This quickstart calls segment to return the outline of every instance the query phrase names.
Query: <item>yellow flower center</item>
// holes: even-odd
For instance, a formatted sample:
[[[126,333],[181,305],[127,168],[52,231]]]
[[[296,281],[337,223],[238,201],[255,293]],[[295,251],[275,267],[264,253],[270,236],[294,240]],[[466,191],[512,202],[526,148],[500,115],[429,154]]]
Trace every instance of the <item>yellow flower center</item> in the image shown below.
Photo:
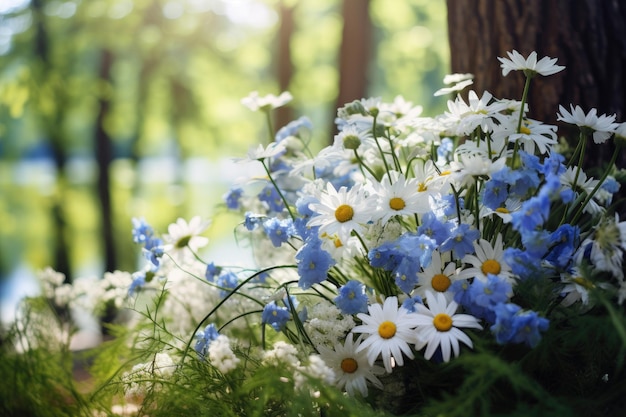
[[[443,171],[438,175],[443,176],[450,175],[451,173],[451,171],[449,170],[445,170]]]
[[[518,132],[526,135],[530,135],[531,134],[531,130],[526,126],[521,126]]]
[[[343,246],[341,239],[338,238],[338,237],[333,240],[333,241],[335,248],[338,248]]]
[[[499,274],[501,270],[501,266],[499,262],[493,259],[489,259],[484,262],[483,263],[481,269],[484,274],[490,274],[497,275]]]
[[[428,187],[423,183],[421,181],[418,185],[418,192],[422,192],[427,191]]]
[[[591,289],[595,287],[595,285],[590,281],[582,277],[576,277],[572,279],[573,282],[581,286],[586,289]]]
[[[495,211],[499,213],[507,214],[511,212],[506,208],[504,207],[498,207]]]
[[[358,364],[356,360],[352,358],[346,358],[341,361],[341,362],[340,366],[342,371],[346,373],[355,373],[358,368]]]
[[[401,198],[397,197],[393,197],[395,198],[390,199],[389,204],[390,208],[397,211],[401,210],[405,208],[405,201]]]
[[[395,335],[396,331],[396,324],[390,321],[384,321],[379,325],[378,332],[380,336],[384,339],[389,339],[393,337]]]
[[[335,217],[338,222],[343,223],[349,221],[353,218],[354,212],[353,208],[350,206],[345,204],[341,204],[335,211]]]
[[[444,313],[440,313],[435,316],[433,320],[434,325],[437,330],[442,332],[449,331],[452,327],[452,318],[448,315]]]
[[[440,292],[444,292],[448,289],[451,284],[451,282],[448,276],[444,274],[435,274],[431,280],[431,282],[432,288],[436,291]]]

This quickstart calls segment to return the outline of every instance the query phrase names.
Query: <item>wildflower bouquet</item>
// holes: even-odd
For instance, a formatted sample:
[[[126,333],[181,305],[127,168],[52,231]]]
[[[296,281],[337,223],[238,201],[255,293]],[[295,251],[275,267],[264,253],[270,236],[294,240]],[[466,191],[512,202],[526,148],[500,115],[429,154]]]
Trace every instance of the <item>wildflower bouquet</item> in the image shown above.
[[[127,325],[114,328],[117,337],[95,361],[94,372],[107,382],[91,398],[109,407],[111,397],[146,415],[537,415],[617,415],[626,408],[624,400],[626,337],[624,254],[626,247],[626,221],[620,220],[616,195],[623,172],[614,166],[626,138],[626,123],[616,123],[614,115],[598,115],[595,108],[586,113],[578,106],[558,108],[557,119],[579,131],[577,138],[558,137],[557,127],[534,120],[526,102],[533,77],[553,75],[563,70],[552,57],[523,56],[515,51],[500,59],[503,76],[520,70],[527,80],[520,101],[469,92],[467,101],[459,95],[448,103],[448,111],[436,117],[421,117],[421,108],[398,97],[390,104],[375,98],[354,101],[337,110],[335,142],[315,154],[310,150],[311,122],[304,116],[275,132],[269,122],[269,142],[250,151],[239,163],[258,164],[267,175],[233,186],[225,196],[225,207],[242,214],[242,222],[235,232],[241,248],[254,253],[256,268],[231,267],[202,259],[200,251],[208,240],[200,235],[209,224],[200,217],[173,222],[165,235],[158,235],[144,219],[134,219],[133,237],[146,255],[146,269],[125,276],[129,299],[139,314]],[[582,166],[589,141],[600,147],[611,139],[615,146],[614,158],[591,175]],[[242,103],[267,115],[292,98],[287,92],[278,97],[250,95]],[[470,75],[452,77],[458,84],[441,91],[454,92],[471,85]]]

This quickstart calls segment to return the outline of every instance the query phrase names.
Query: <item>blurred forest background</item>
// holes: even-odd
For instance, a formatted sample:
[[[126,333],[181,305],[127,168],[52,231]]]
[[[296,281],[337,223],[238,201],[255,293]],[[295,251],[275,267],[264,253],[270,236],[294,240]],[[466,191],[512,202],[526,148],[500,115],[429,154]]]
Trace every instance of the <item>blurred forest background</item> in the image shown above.
[[[207,234],[211,240],[209,251],[224,260],[239,255],[232,249],[233,229],[242,219],[220,212],[221,197],[241,172],[241,165],[234,169],[229,158],[241,157],[264,136],[264,118],[242,106],[239,100],[255,90],[262,95],[289,90],[295,100],[275,117],[277,127],[305,114],[314,124],[314,145],[319,149],[332,141],[336,106],[361,97],[378,96],[390,102],[397,95],[424,107],[426,115],[435,115],[445,109],[446,97],[433,97],[450,65],[445,0],[0,0],[0,299],[6,301],[25,291],[34,291],[33,273],[49,265],[73,279],[119,269],[135,272],[139,255],[131,239],[131,217],[144,217],[157,231],[166,232],[167,225],[180,217],[200,216],[214,220]]]

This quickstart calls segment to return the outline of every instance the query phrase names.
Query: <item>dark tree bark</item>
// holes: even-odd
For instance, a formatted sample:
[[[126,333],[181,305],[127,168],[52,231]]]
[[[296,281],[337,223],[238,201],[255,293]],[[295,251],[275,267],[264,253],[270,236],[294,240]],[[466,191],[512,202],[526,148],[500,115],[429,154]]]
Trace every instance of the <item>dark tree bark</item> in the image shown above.
[[[113,220],[110,186],[110,176],[109,171],[113,156],[113,146],[111,138],[104,126],[110,110],[110,99],[107,92],[103,92],[98,99],[98,111],[95,125],[94,144],[98,170],[97,191],[100,204],[100,214],[102,237],[103,237],[104,263],[105,271],[114,271],[117,267],[117,259],[115,250]],[[100,72],[99,76],[101,81],[108,85],[112,82],[111,70],[114,58],[110,50],[104,49],[100,55]]]
[[[344,0],[342,4],[342,13],[343,21],[342,38],[339,55],[339,89],[335,108],[339,108],[350,102],[366,97],[368,82],[368,69],[371,56],[373,28],[369,13],[369,0]]]
[[[529,101],[529,117],[549,123],[555,124],[559,103],[569,110],[569,104],[578,105],[586,112],[595,107],[600,114],[617,114],[617,122],[626,121],[626,24],[626,3],[614,0],[588,0],[582,1],[554,0],[447,0],[452,72],[469,72],[475,75],[475,83],[472,87],[479,93],[486,90],[499,98],[521,98],[524,76],[518,73],[512,73],[502,78],[499,57],[507,57],[506,52],[515,49],[526,57],[532,50],[537,51],[538,57],[548,56],[558,58],[557,64],[567,66],[563,72],[547,77],[535,77],[531,86]],[[593,157],[586,164],[596,164],[608,161],[613,151],[612,144],[594,147]],[[618,167],[626,167],[626,154],[622,153],[617,162]]]
[[[296,6],[281,1],[279,6],[280,22],[280,26],[278,30],[277,64],[276,69],[280,92],[289,90],[294,71],[291,52],[291,41],[295,28],[294,10]],[[274,119],[274,127],[278,129],[293,120],[293,109],[289,106],[284,106],[276,109]]]

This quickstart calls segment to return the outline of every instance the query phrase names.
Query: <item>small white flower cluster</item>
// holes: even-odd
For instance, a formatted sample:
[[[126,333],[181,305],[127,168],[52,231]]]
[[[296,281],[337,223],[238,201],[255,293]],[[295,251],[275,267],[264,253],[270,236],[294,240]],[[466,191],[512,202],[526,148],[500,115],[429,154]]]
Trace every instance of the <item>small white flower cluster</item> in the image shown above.
[[[339,340],[354,327],[355,323],[352,315],[345,315],[333,304],[328,301],[324,300],[308,309],[308,313],[311,318],[304,323],[304,327],[315,346],[331,346],[338,340]]]
[[[176,365],[170,355],[165,352],[160,352],[155,354],[154,358],[151,362],[136,364],[129,372],[125,372],[121,377],[124,388],[125,397],[129,400],[135,400],[140,399],[145,396],[148,391],[161,389],[161,385],[158,380],[166,379],[172,376],[176,368]]]
[[[219,370],[223,375],[235,369],[241,360],[235,355],[231,348],[230,341],[228,337],[224,335],[219,335],[215,340],[210,343],[208,350],[209,362]]]

